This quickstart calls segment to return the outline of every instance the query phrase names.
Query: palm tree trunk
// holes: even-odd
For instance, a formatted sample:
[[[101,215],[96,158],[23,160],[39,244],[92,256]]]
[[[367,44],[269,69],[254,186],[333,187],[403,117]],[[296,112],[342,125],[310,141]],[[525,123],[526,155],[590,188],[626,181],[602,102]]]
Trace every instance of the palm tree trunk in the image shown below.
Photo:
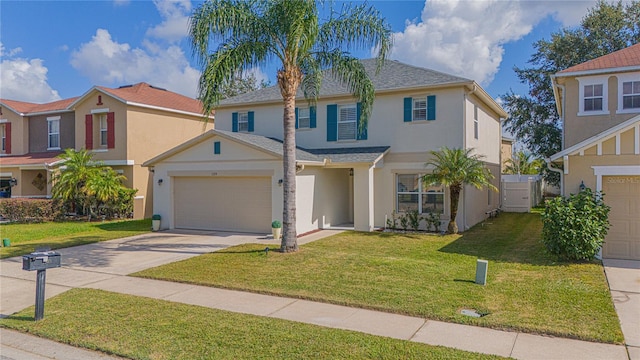
[[[458,233],[458,227],[456,221],[457,214],[458,210],[458,206],[460,195],[461,189],[461,185],[457,184],[458,185],[450,185],[450,221],[448,225],[448,233],[453,234]]]
[[[283,179],[283,231],[281,243],[281,252],[294,252],[298,250],[296,227],[296,153],[295,130],[295,96],[301,79],[300,72],[296,67],[296,69],[282,70],[278,71],[278,82],[283,97],[284,107],[283,124],[284,128],[283,151],[283,170],[284,174]]]

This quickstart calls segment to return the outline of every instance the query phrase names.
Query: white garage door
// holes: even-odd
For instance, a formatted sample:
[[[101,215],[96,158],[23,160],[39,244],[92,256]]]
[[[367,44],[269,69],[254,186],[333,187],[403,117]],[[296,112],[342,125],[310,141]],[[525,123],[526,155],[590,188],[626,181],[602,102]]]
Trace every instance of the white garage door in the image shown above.
[[[271,215],[271,177],[176,177],[174,181],[174,193],[175,227],[186,229],[218,230],[265,233],[270,233]]]
[[[640,260],[640,176],[609,176],[603,178],[603,184],[604,200],[611,208],[609,215],[609,220],[611,225],[603,247],[603,257],[608,258],[629,259]]]

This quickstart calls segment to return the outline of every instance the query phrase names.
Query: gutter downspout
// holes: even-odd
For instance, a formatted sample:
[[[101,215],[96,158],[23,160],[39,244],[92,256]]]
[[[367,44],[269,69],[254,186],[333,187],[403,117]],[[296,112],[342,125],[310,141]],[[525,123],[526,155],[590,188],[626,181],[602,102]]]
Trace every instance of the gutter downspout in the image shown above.
[[[561,141],[561,149],[563,149],[564,151],[565,145],[565,121],[566,97],[566,93],[565,86],[560,84],[556,85],[561,89],[562,95],[561,106],[562,110],[560,115],[560,119],[562,124]]]
[[[561,196],[564,196],[564,183],[563,170],[561,169],[551,167],[551,162],[550,158],[546,158],[544,159],[547,165],[547,169],[560,175],[560,192]]]

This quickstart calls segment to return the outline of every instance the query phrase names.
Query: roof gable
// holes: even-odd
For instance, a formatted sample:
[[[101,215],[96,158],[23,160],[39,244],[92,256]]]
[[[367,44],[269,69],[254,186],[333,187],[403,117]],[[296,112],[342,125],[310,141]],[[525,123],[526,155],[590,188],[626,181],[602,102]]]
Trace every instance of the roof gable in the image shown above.
[[[614,52],[591,60],[568,68],[559,72],[558,74],[563,74],[611,69],[632,67],[636,67],[640,66],[640,43],[628,47]]]
[[[43,103],[41,104],[26,102],[4,99],[0,99],[0,104],[5,107],[22,116],[28,116],[34,114],[53,112],[68,111],[68,106],[78,98],[74,97],[72,98],[59,100],[47,103]]]

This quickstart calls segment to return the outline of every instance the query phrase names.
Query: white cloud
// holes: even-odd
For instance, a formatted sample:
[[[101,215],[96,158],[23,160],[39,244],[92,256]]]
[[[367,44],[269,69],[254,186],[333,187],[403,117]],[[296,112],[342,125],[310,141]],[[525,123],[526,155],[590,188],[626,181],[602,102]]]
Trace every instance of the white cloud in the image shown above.
[[[0,55],[3,59],[0,66],[0,97],[8,99],[30,102],[41,103],[59,100],[60,97],[57,91],[53,90],[47,81],[47,74],[48,70],[43,64],[43,60],[39,59],[13,58],[15,55],[21,52],[21,48],[15,48],[7,51],[0,42]]]
[[[144,82],[192,97],[196,97],[198,80],[200,75],[199,71],[191,67],[182,49],[174,45],[163,47],[148,40],[143,42],[143,48],[133,47],[126,43],[119,43],[113,40],[109,32],[104,29],[98,29],[90,41],[81,45],[71,56],[71,63],[73,67],[91,79],[94,84],[113,85],[120,85]]]
[[[428,0],[425,4],[420,20],[407,22],[404,31],[393,34],[395,42],[391,57],[401,61],[469,78],[485,85],[491,82],[498,71],[504,55],[504,44],[518,40],[530,33],[534,26],[547,16],[551,16],[565,26],[575,26],[585,14],[587,9],[594,6],[595,1],[540,1],[536,0],[520,1],[485,0]]]
[[[188,35],[188,25],[191,8],[191,3],[187,0],[155,0],[154,3],[160,14],[163,19],[163,23],[148,29],[146,35],[172,42],[177,42]]]

